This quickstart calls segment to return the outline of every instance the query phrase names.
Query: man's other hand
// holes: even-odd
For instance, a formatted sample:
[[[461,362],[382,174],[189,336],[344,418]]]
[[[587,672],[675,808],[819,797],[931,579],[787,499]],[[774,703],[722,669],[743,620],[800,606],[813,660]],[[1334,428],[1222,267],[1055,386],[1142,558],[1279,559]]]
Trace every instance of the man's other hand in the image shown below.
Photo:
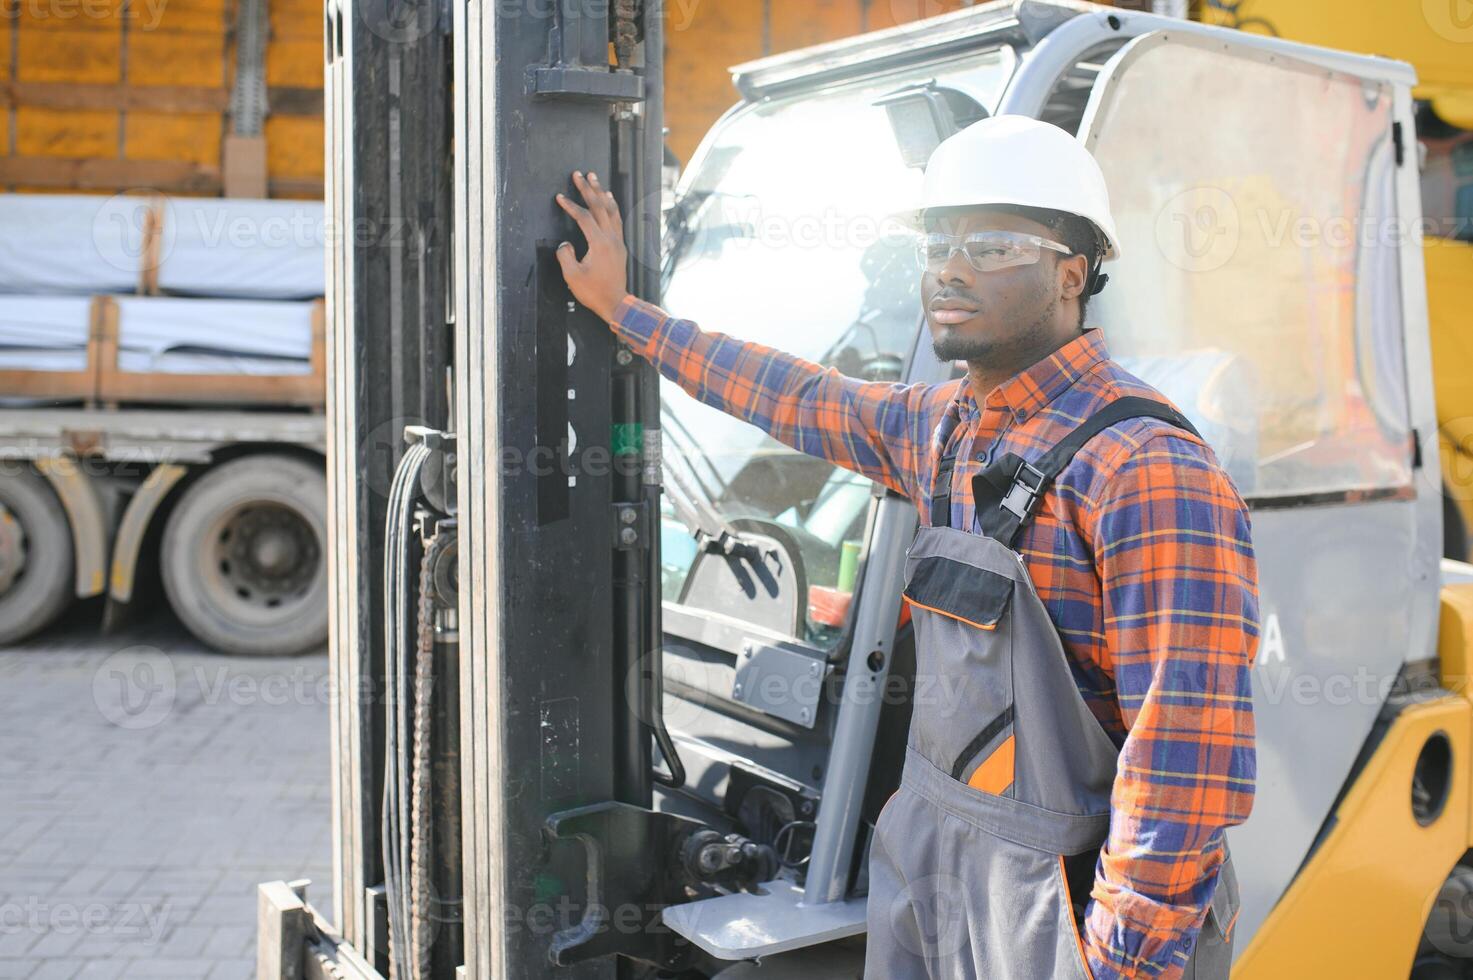
[[[628,292],[626,275],[627,255],[620,212],[612,193],[602,188],[596,174],[573,171],[573,183],[588,207],[582,207],[561,193],[556,195],[557,202],[577,223],[589,244],[586,253],[580,261],[571,242],[563,242],[558,246],[557,257],[568,285],[575,299],[606,321],[612,321],[616,311]]]

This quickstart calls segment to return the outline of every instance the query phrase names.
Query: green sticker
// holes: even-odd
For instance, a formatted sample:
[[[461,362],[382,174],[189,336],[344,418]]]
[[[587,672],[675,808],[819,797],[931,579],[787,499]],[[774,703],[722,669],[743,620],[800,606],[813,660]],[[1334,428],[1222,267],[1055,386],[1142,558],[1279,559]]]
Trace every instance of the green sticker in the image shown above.
[[[614,456],[633,455],[640,455],[643,450],[643,423],[616,423],[611,428],[611,450]]]
[[[542,902],[548,902],[564,893],[564,884],[558,877],[545,873],[537,875],[534,879],[534,889],[535,901]]]
[[[853,592],[856,583],[858,563],[861,549],[861,542],[856,540],[847,540],[842,543],[836,588],[840,592]]]

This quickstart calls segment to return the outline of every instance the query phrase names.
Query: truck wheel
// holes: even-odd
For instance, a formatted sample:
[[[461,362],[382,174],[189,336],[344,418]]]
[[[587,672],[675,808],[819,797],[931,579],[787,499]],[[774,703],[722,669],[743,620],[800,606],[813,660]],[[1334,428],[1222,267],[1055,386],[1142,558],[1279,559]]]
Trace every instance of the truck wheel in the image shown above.
[[[6,464],[11,471],[0,475],[0,644],[13,644],[47,627],[69,605],[73,597],[73,545],[69,523],[61,503],[44,479],[24,464],[13,462]]]
[[[196,637],[222,652],[251,655],[290,655],[320,647],[326,640],[328,625],[326,561],[326,484],[322,467],[288,456],[259,455],[240,458],[217,466],[193,483],[174,507],[164,530],[161,560],[163,584],[174,611]]]

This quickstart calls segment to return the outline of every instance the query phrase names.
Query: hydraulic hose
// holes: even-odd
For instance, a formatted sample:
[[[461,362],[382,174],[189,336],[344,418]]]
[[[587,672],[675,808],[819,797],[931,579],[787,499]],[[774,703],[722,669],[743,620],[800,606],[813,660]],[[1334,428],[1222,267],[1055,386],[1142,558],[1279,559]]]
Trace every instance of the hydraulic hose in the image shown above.
[[[409,748],[408,705],[400,683],[408,675],[409,572],[413,510],[419,493],[420,476],[431,450],[421,444],[410,445],[396,470],[389,496],[385,536],[385,727],[385,771],[382,816],[382,843],[389,938],[390,980],[415,980],[418,974],[411,958],[409,929],[413,913],[405,889],[405,874],[410,864],[411,842],[402,817],[409,798],[408,776],[400,756]]]

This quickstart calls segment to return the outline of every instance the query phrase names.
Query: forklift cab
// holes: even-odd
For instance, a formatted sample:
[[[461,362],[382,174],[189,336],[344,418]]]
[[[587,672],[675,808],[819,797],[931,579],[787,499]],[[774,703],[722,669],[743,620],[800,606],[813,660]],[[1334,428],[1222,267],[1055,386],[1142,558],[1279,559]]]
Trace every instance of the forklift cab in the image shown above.
[[[1440,518],[1420,250],[1411,239],[1419,213],[1408,66],[1148,15],[1076,4],[1026,1],[980,7],[733,68],[741,100],[706,136],[682,175],[666,221],[662,305],[704,328],[767,344],[878,383],[933,384],[959,375],[932,355],[919,304],[920,273],[909,241],[885,216],[915,205],[922,176],[915,140],[943,136],[989,114],[1030,114],[1078,134],[1104,168],[1124,249],[1088,313],[1115,358],[1171,399],[1205,435],[1252,509],[1266,636],[1255,670],[1260,789],[1252,820],[1229,833],[1245,896],[1236,949],[1243,952],[1314,846],[1387,700],[1386,692],[1345,702],[1320,695],[1349,671],[1389,681],[1434,655]],[[661,528],[666,719],[687,777],[682,787],[657,789],[657,804],[774,847],[784,870],[758,894],[727,895],[666,909],[665,922],[717,960],[750,960],[862,930],[867,844],[879,809],[896,785],[913,700],[911,634],[900,614],[901,564],[918,516],[915,505],[707,407],[663,382],[665,497]],[[755,544],[739,554],[712,545],[724,532]],[[1321,692],[1313,697],[1285,696],[1288,684]]]
[[[1441,909],[1450,933],[1468,935],[1471,711],[1454,677],[1473,657],[1473,598],[1445,599],[1439,649],[1441,514],[1409,65],[1071,0],[1000,1],[735,67],[739,101],[703,139],[662,215],[662,18],[659,4],[427,5],[403,23],[371,4],[327,0],[328,210],[335,227],[393,230],[366,243],[335,238],[328,264],[334,827],[333,924],[306,905],[304,884],[261,886],[261,976],[444,977],[853,976],[864,942],[867,852],[878,811],[897,783],[910,716],[947,692],[913,676],[913,643],[899,597],[917,505],[702,406],[658,376],[566,291],[553,251],[573,230],[553,200],[575,167],[603,174],[625,211],[633,292],[707,329],[766,343],[879,384],[939,384],[959,374],[931,353],[912,242],[884,218],[916,204],[928,147],[982,116],[1022,113],[1076,132],[1104,168],[1122,248],[1088,314],[1117,360],[1173,400],[1210,443],[1250,506],[1263,612],[1253,678],[1258,770],[1254,815],[1228,835],[1243,894],[1235,945],[1239,976],[1405,975],[1440,887],[1462,887]]]

